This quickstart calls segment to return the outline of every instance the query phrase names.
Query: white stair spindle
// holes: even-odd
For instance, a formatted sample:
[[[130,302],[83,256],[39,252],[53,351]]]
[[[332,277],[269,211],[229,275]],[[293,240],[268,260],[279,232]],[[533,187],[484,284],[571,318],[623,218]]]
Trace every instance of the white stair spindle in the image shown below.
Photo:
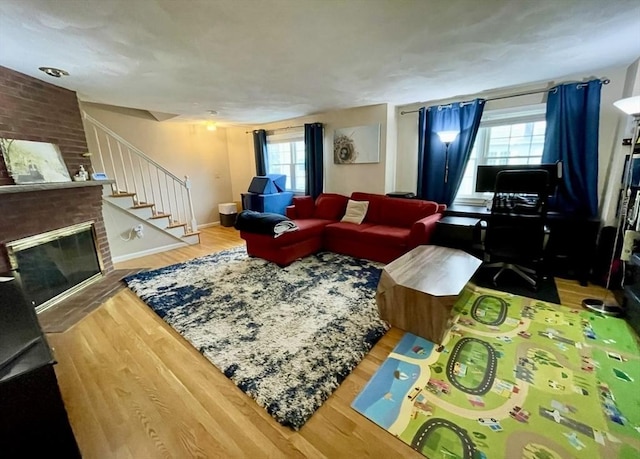
[[[136,199],[139,203],[140,197],[138,194],[138,191],[136,175],[136,170],[133,165],[132,154],[131,156],[131,151],[128,147],[127,150],[130,167],[130,170],[132,175],[133,185],[133,191],[136,195]]]
[[[122,170],[124,178],[125,185],[125,189],[128,193],[129,192],[131,191],[129,187],[128,179],[127,174],[126,167],[124,162],[122,150],[120,141],[117,143],[120,157],[120,161],[122,166]]]
[[[108,149],[112,167],[113,167],[113,172],[116,190],[116,194],[120,192],[120,188],[115,163],[113,156],[110,140],[108,136],[106,137]]]
[[[188,199],[191,218],[190,232],[194,232],[197,231],[197,222],[195,218],[195,214],[193,206],[193,203],[191,191],[191,186],[192,186],[190,178],[187,176],[185,176],[185,185],[187,192]]]

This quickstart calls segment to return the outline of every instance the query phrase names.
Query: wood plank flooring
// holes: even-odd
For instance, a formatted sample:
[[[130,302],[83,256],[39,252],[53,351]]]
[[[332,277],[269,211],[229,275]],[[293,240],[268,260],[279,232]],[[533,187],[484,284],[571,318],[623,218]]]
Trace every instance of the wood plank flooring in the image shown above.
[[[418,458],[422,456],[350,408],[351,403],[404,333],[395,327],[389,331],[299,432],[282,427],[158,317],[126,288],[66,332],[47,335],[58,361],[56,372],[69,417],[81,451],[85,458],[299,457]],[[213,227],[202,230],[200,246],[191,246],[118,264],[116,268],[161,267],[242,244],[237,231],[231,228]],[[561,301],[567,306],[580,307],[580,301],[586,297],[602,298],[606,291],[598,286],[580,287],[577,282],[557,279]]]

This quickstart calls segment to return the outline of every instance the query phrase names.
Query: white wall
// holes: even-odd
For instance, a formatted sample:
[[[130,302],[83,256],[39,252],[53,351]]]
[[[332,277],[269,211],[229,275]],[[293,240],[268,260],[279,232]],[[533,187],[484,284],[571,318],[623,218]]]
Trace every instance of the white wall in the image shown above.
[[[621,118],[620,112],[613,106],[613,102],[621,98],[626,79],[627,67],[618,67],[593,71],[591,75],[570,75],[547,82],[534,83],[524,86],[502,88],[484,92],[480,94],[465,95],[454,98],[418,103],[397,107],[398,117],[398,139],[396,185],[399,190],[416,191],[417,183],[417,112],[400,116],[400,111],[407,111],[416,110],[420,107],[472,99],[477,97],[488,98],[523,92],[547,89],[560,83],[601,77],[605,77],[611,80],[610,84],[602,86],[599,140],[599,175],[598,188],[601,203],[614,144],[618,143],[617,126]],[[504,99],[493,101],[487,101],[484,111],[537,104],[546,102],[546,93]]]
[[[389,163],[388,156],[389,140],[386,133],[390,107],[386,104],[361,107],[323,113],[254,127],[269,130],[292,126],[301,126],[306,123],[319,122],[324,124],[324,191],[349,195],[354,191],[381,193],[388,191],[386,187],[387,166],[394,167],[393,153]],[[333,137],[335,129],[368,125],[381,124],[380,155],[380,162],[373,164],[333,164]],[[231,171],[233,194],[234,200],[240,200],[240,193],[246,192],[252,177],[255,175],[255,162],[253,148],[253,140],[250,128],[229,128],[229,162]],[[394,115],[389,119],[393,120]]]
[[[397,160],[397,147],[398,137],[397,114],[395,107],[388,105],[387,108],[386,136],[387,140],[386,145],[385,183],[385,193],[396,191],[404,191],[396,188]]]
[[[227,146],[229,158],[230,177],[232,190],[232,201],[241,201],[241,193],[247,192],[251,180],[256,174],[255,160],[253,142],[253,136],[250,128],[244,127],[236,127],[234,128],[227,128]]]
[[[81,102],[81,109],[128,141],[178,177],[187,175],[191,178],[195,217],[199,225],[210,224],[219,221],[218,204],[231,201],[231,183],[227,145],[227,130],[223,128],[213,131],[207,131],[204,125],[199,125],[168,121],[159,122],[145,111]],[[85,131],[90,151],[96,151],[94,131],[85,122]],[[94,169],[99,171],[97,154],[93,154],[92,161],[96,162]]]

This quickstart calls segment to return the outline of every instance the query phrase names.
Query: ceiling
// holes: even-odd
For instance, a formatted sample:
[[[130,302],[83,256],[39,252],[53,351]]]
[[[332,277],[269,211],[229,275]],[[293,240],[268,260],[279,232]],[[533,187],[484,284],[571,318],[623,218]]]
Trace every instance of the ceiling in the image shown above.
[[[179,115],[175,120],[206,120],[210,109],[219,112],[211,119],[230,124],[257,124],[350,107],[384,103],[397,105],[443,98],[583,73],[588,76],[598,69],[629,64],[640,56],[640,0],[627,0],[305,0],[3,0],[0,21],[0,65],[78,92],[81,100]],[[68,70],[69,76],[57,79],[36,70],[42,65]]]

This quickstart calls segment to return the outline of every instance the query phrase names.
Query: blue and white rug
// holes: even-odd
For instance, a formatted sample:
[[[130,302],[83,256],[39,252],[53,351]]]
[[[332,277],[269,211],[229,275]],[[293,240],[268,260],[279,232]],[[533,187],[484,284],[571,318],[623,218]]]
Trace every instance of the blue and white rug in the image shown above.
[[[375,302],[375,293],[381,270],[382,264],[326,252],[297,261],[285,268],[258,258],[248,258],[244,246],[179,264],[130,276],[124,279],[128,286],[162,318],[204,355],[242,390],[252,397],[283,425],[299,429],[337,387],[388,329],[388,325],[380,319]]]

